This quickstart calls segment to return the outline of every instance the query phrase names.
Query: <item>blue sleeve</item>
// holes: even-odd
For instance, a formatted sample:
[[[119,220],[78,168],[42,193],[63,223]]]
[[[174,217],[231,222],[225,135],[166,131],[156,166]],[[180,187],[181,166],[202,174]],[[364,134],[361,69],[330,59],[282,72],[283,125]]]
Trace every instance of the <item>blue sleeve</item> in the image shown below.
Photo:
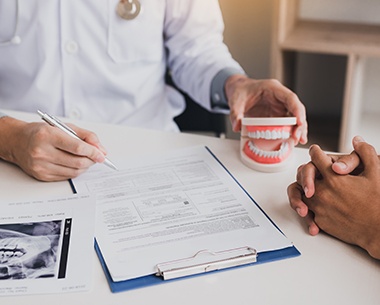
[[[224,68],[216,74],[212,81],[210,90],[211,110],[218,112],[228,112],[229,108],[228,101],[225,92],[225,84],[228,78],[233,75],[238,74],[242,74],[242,71],[240,69],[232,68]]]

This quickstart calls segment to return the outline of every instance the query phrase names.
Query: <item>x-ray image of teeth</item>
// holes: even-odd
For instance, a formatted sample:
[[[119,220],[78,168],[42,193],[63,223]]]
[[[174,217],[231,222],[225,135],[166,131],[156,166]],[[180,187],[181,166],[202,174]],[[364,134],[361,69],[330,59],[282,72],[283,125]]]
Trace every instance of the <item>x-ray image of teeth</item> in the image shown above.
[[[53,277],[56,275],[57,254],[58,250],[61,232],[61,221],[48,221],[50,222],[14,224],[0,225],[0,280],[19,279],[31,279]]]

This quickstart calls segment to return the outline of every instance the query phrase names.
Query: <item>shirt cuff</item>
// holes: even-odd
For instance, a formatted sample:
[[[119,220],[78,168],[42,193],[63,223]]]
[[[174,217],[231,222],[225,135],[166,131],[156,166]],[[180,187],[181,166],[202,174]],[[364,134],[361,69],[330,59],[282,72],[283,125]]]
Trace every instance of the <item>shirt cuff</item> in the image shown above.
[[[7,116],[9,116],[7,114],[0,112],[0,118]]]
[[[210,102],[211,100],[211,110],[229,110],[228,101],[225,92],[225,83],[228,78],[233,75],[238,74],[246,74],[242,70],[235,68],[225,68],[218,72],[212,80],[210,94],[211,92]]]

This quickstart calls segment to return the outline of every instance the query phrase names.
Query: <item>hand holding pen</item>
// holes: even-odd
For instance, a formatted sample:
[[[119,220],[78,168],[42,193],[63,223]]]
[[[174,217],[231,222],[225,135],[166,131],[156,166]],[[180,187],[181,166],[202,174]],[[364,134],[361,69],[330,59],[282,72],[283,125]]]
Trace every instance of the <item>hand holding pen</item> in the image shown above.
[[[5,116],[0,119],[0,159],[14,164],[20,167],[24,172],[38,180],[45,181],[61,181],[77,177],[95,163],[104,163],[106,152],[97,137],[93,132],[77,127],[71,129],[63,123],[51,126],[44,122],[26,122],[10,116]],[[112,167],[109,159],[108,164]]]
[[[42,119],[50,125],[58,128],[70,136],[78,140],[82,141],[82,140],[72,128],[65,124],[57,118],[53,116],[38,110],[38,114],[40,115]],[[103,163],[109,167],[115,170],[117,170],[116,166],[108,159],[107,160],[106,156]]]

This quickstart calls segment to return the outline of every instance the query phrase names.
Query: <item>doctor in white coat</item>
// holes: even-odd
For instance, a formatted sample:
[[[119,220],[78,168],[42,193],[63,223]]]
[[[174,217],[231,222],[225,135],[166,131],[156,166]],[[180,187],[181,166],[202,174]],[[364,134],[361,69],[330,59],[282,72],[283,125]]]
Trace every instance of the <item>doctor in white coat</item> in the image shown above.
[[[0,108],[33,112],[40,109],[54,115],[91,121],[167,130],[179,130],[173,119],[184,110],[185,103],[181,95],[165,83],[165,74],[169,70],[176,85],[209,111],[229,111],[234,131],[240,131],[241,117],[246,116],[281,116],[289,114],[297,116],[297,126],[293,135],[295,143],[307,141],[307,126],[305,108],[295,94],[275,80],[256,80],[248,78],[241,67],[231,56],[223,40],[223,22],[218,0],[121,0],[83,1],[65,0],[10,0],[0,2]],[[0,158],[18,165],[28,174],[44,181],[61,180],[77,176],[95,162],[103,162],[106,152],[94,133],[72,126],[84,142],[69,138],[59,130],[43,123],[25,123],[0,113]]]

